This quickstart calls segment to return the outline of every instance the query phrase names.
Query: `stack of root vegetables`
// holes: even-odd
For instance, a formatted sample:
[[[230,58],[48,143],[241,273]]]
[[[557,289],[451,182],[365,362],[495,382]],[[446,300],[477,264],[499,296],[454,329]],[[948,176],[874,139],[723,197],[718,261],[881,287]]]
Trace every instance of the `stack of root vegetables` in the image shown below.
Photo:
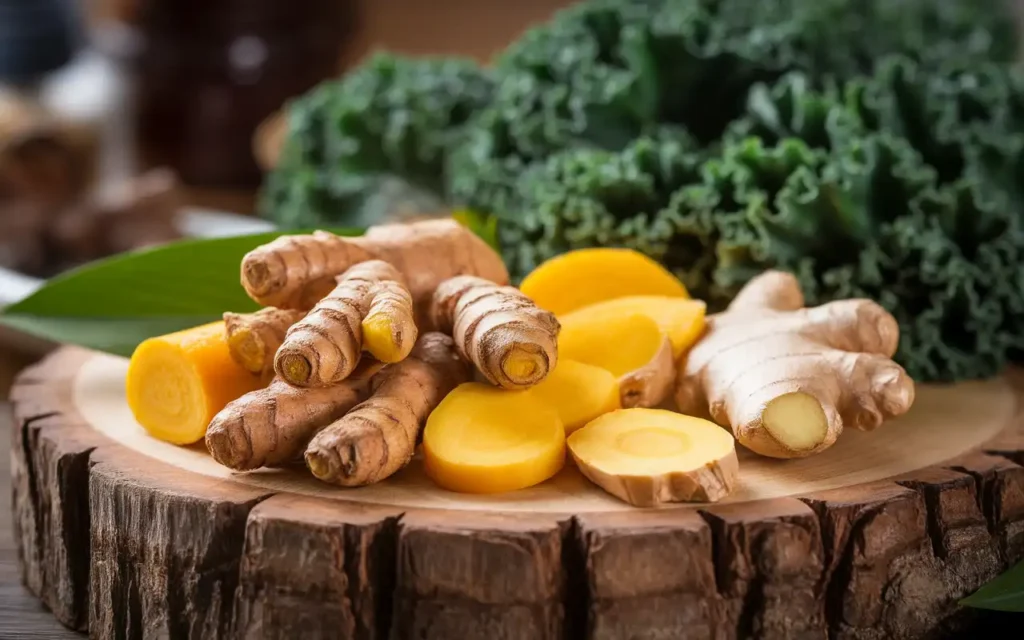
[[[891,358],[899,341],[896,320],[871,300],[845,300],[806,310],[794,277],[770,271],[753,280],[723,313],[705,317],[705,303],[690,299],[681,282],[640,253],[615,248],[576,250],[543,264],[515,289],[499,256],[471,232],[451,219],[372,227],[362,237],[346,238],[324,232],[281,237],[247,254],[241,266],[241,283],[263,310],[249,314],[226,313],[223,321],[148,340],[134,352],[127,376],[127,399],[138,422],[157,438],[180,445],[204,441],[214,460],[236,471],[303,463],[321,481],[354,488],[383,481],[410,463],[420,445],[425,474],[445,490],[479,493],[513,491],[543,482],[563,469],[567,449],[582,474],[610,493],[638,507],[678,501],[716,501],[729,494],[738,481],[735,441],[762,455],[789,459],[818,453],[833,444],[845,425],[868,430],[908,410],[914,399],[914,383]]]

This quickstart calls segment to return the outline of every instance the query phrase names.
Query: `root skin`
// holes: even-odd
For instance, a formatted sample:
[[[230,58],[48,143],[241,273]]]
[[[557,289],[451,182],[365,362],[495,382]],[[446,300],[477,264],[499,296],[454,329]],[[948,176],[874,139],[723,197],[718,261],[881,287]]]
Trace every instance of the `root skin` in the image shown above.
[[[458,354],[450,337],[439,333],[428,333],[421,338],[409,357],[389,367],[374,380],[372,396],[316,435],[306,448],[305,459],[314,476],[324,481],[348,487],[364,486],[387,478],[408,464],[413,455],[427,417],[449,392],[470,378],[470,367]]]
[[[670,397],[676,378],[676,368],[672,353],[672,345],[669,339],[665,337],[663,344],[648,364],[636,370],[623,375],[619,380],[620,394],[620,403],[623,408],[655,407],[661,404],[665,399]]]
[[[416,330],[411,309],[401,276],[394,267],[380,260],[372,260],[355,265],[339,277],[337,286],[300,321],[291,326],[276,354],[274,366],[278,376],[290,384],[300,387],[322,387],[336,384],[346,379],[359,363],[363,347],[362,324],[373,308],[377,318],[385,317],[391,324],[391,335],[415,336]],[[405,297],[397,302],[389,294],[394,291],[405,291]],[[382,301],[375,307],[375,293],[381,294]],[[379,288],[382,283],[391,283],[385,287]]]
[[[228,345],[233,359],[248,371],[266,377],[272,373],[275,354],[283,342],[287,330],[307,314],[303,311],[268,307],[259,311],[247,314],[225,313],[224,317]]]
[[[461,276],[444,281],[435,292],[431,309],[431,324],[441,331],[451,334],[461,355],[474,364],[486,380],[496,386],[511,390],[526,389],[540,383],[557,364],[559,323],[553,314],[538,307],[522,293],[513,287],[499,285],[474,276]]]
[[[226,467],[240,471],[292,462],[299,457],[310,439],[321,429],[344,415],[366,397],[369,385],[366,380],[350,381],[330,387],[317,389],[299,389],[277,378],[266,388],[249,393],[229,404],[212,420],[206,434],[206,446],[215,460]]]
[[[740,443],[759,454],[781,458],[804,457],[831,447],[845,426],[866,430],[877,428],[884,420],[906,413],[914,401],[914,383],[902,368],[891,360],[898,342],[898,326],[894,318],[872,300],[843,300],[808,309],[791,307],[803,299],[796,281],[791,275],[768,271],[750,282],[726,312],[709,317],[705,335],[682,360],[675,398],[678,410],[694,415],[710,415],[715,421],[731,429]]]
[[[241,283],[250,296],[261,305],[285,308],[307,308],[333,289],[332,279],[358,263],[373,259],[379,259],[394,265],[403,276],[418,308],[426,310],[434,291],[440,282],[458,275],[475,275],[500,284],[508,284],[509,275],[499,255],[475,234],[452,219],[436,219],[403,224],[371,226],[362,237],[347,238],[321,231],[306,235],[283,236],[246,254],[241,267]]]

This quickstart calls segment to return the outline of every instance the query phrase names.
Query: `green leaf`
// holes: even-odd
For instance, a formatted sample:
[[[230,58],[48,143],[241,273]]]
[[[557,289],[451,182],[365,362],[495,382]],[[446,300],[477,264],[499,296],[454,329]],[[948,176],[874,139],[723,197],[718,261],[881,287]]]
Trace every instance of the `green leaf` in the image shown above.
[[[0,323],[38,337],[128,356],[141,340],[219,319],[225,311],[245,312],[257,309],[258,305],[248,298],[239,281],[239,267],[242,257],[249,251],[285,233],[274,232],[236,237],[181,241],[160,247],[123,254],[92,263],[57,276],[27,298],[6,308],[0,316]],[[357,235],[361,231],[349,229],[333,229],[338,235]]]
[[[477,212],[472,210],[464,209],[452,212],[452,218],[470,230],[475,234],[486,242],[489,246],[497,251],[500,251],[498,236],[498,220],[497,216]]]
[[[983,586],[974,593],[960,601],[961,605],[976,608],[1007,612],[1024,612],[1024,560]]]

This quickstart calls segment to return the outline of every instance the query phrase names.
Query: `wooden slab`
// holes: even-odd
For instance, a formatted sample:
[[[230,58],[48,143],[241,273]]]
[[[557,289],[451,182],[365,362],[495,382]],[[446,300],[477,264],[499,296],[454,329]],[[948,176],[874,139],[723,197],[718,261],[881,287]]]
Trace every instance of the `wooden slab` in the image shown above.
[[[831,450],[805,461],[777,461],[741,455],[741,488],[724,503],[639,511],[606,495],[569,468],[557,478],[529,490],[498,496],[465,496],[439,490],[425,480],[417,460],[395,478],[367,489],[347,490],[322,485],[300,470],[233,474],[215,464],[201,447],[179,448],[150,439],[134,422],[124,402],[124,359],[64,348],[22,374],[11,393],[15,417],[12,445],[13,519],[23,580],[63,624],[97,637],[529,639],[740,638],[913,638],[954,632],[970,618],[955,602],[1024,556],[1024,392],[1024,377],[1015,371],[1000,380],[921,389],[913,412],[872,434],[845,433]]]

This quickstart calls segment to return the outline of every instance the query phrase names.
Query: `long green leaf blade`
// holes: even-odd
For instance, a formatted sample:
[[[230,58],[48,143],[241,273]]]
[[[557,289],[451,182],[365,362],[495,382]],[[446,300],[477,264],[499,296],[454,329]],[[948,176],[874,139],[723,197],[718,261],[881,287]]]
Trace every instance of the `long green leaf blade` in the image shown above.
[[[976,592],[961,600],[959,604],[975,608],[1007,612],[1024,612],[1024,560],[980,588]]]
[[[17,330],[52,341],[74,344],[115,354],[128,355],[141,340],[217,319],[226,311],[244,312],[257,309],[258,305],[249,299],[239,282],[239,267],[242,257],[249,251],[281,235],[306,232],[296,230],[234,237],[182,241],[159,247],[119,255],[92,263],[55,277],[30,296],[4,309],[0,322]],[[357,235],[362,231],[350,229],[332,229],[338,235]]]

